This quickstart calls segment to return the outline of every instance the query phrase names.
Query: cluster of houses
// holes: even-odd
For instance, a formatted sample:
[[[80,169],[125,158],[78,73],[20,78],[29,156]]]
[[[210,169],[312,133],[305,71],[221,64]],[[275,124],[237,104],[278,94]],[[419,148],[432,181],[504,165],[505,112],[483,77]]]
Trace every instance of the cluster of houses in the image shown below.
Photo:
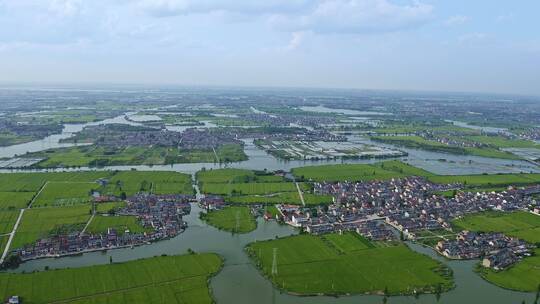
[[[226,205],[226,203],[222,196],[215,195],[205,195],[205,196],[199,199],[198,202],[200,207],[208,211],[214,210],[218,210],[223,209]]]
[[[302,208],[296,205],[276,205],[277,208],[281,215],[282,220],[286,223],[293,226],[298,227],[309,233],[317,235],[328,233],[341,233],[349,231],[357,233],[369,239],[378,241],[385,240],[392,240],[396,238],[395,234],[392,231],[379,217],[375,216],[367,218],[354,218],[336,214],[331,212],[326,213],[321,210],[316,212],[306,211]]]
[[[242,141],[236,138],[236,135],[231,132],[224,132],[220,130],[215,130],[207,128],[204,129],[191,128],[184,130],[181,134],[181,139],[179,142],[179,147],[184,149],[193,150],[210,150],[226,144],[234,144],[243,145]]]
[[[517,136],[523,139],[536,141],[536,142],[540,141],[540,127],[534,127],[532,128],[526,129],[522,131]]]
[[[150,127],[131,126],[122,124],[107,124],[87,127],[75,137],[67,140],[71,141],[76,140],[86,142],[92,142],[97,145],[107,147],[116,147],[139,146],[145,147],[150,146],[177,147],[185,149],[194,149],[209,150],[220,146],[224,144],[242,144],[242,141],[236,139],[234,134],[230,134],[207,129],[199,129],[193,128],[187,129],[182,132],[170,131],[166,129],[162,129]]]
[[[116,212],[116,216],[135,216],[141,225],[145,228],[145,232],[118,231],[112,227],[108,228],[106,232],[98,233],[73,232],[68,234],[61,234],[41,239],[32,244],[27,245],[14,251],[23,261],[33,259],[47,257],[55,257],[93,251],[135,246],[173,237],[183,232],[187,225],[182,219],[183,215],[189,214],[191,209],[190,202],[194,197],[185,195],[163,195],[139,194],[126,199],[126,206]]]
[[[468,214],[489,210],[510,211],[526,209],[531,206],[539,206],[537,202],[529,195],[540,190],[538,186],[524,189],[512,189],[502,192],[473,193],[469,192],[457,192],[455,196],[450,198],[437,194],[437,192],[454,190],[459,188],[460,184],[434,184],[421,177],[410,177],[399,179],[392,179],[387,181],[324,183],[315,183],[315,193],[331,195],[334,197],[334,203],[328,209],[327,213],[340,216],[349,221],[356,221],[373,216],[384,218],[386,222],[404,233],[410,238],[414,238],[417,231],[425,230],[450,229],[452,219]]]
[[[531,255],[532,250],[532,246],[521,240],[507,236],[501,233],[480,233],[464,231],[457,235],[455,240],[439,241],[435,248],[441,255],[451,259],[472,259],[483,258],[482,265],[487,268],[491,268],[497,270],[502,270],[514,264],[522,258]]]
[[[26,136],[36,138],[43,138],[50,135],[60,133],[64,127],[62,125],[57,123],[45,124],[38,124],[31,122],[26,122],[14,121],[6,119],[2,119],[0,122],[0,129],[4,133],[10,133],[14,134],[18,136]]]
[[[467,214],[491,210],[507,211],[528,210],[533,206],[535,210],[540,210],[540,205],[530,195],[540,193],[540,185],[522,189],[509,189],[503,192],[475,193],[458,191],[454,197],[446,197],[437,193],[443,191],[450,191],[460,188],[461,184],[434,184],[419,176],[383,181],[357,182],[314,183],[314,193],[333,196],[333,204],[325,207],[309,208],[293,205],[277,205],[283,220],[288,224],[302,229],[309,233],[318,234],[354,231],[372,240],[387,240],[395,238],[394,228],[402,232],[404,237],[414,239],[417,233],[426,230],[451,230],[451,220]],[[441,255],[454,256],[473,258],[487,256],[483,264],[496,269],[501,269],[523,256],[530,253],[526,243],[500,234],[489,234],[481,235],[475,234],[476,239],[469,247],[448,244],[449,247],[441,247]],[[465,239],[473,235],[469,232],[460,236]],[[492,246],[502,246],[497,250],[486,250],[497,248]],[[511,247],[511,252],[502,249]]]

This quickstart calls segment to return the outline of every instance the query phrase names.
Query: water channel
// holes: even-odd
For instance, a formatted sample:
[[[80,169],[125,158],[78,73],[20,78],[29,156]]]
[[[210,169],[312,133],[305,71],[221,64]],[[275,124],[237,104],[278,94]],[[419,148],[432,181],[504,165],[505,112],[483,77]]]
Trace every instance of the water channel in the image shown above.
[[[120,249],[103,252],[96,252],[70,257],[41,259],[23,263],[15,272],[28,272],[44,269],[46,265],[53,269],[58,268],[77,267],[109,263],[109,256],[116,262],[126,261],[166,254],[170,255],[186,253],[189,248],[198,252],[215,252],[225,259],[225,266],[211,281],[211,290],[217,303],[334,303],[338,304],[361,303],[382,303],[382,297],[361,295],[338,297],[301,297],[285,294],[274,288],[270,282],[261,275],[242,249],[250,242],[297,234],[297,230],[288,226],[280,225],[274,221],[266,222],[259,218],[256,231],[245,234],[233,234],[221,231],[202,222],[199,218],[200,208],[193,204],[191,214],[183,218],[189,224],[185,232],[172,239],[129,249]],[[476,303],[508,304],[534,300],[534,294],[510,291],[495,286],[483,280],[472,271],[476,261],[448,261],[437,255],[430,249],[414,244],[408,244],[412,249],[442,261],[453,270],[456,288],[442,295],[438,302],[434,295],[422,295],[417,299],[411,296],[391,297],[387,303],[445,303],[451,304]],[[439,174],[464,174],[508,172],[539,172],[537,166],[523,161],[512,161],[470,156],[460,156],[409,149],[398,148],[410,154],[402,160]],[[133,168],[141,170],[169,170],[189,173],[193,173],[203,168],[218,168],[223,166],[252,169],[287,170],[299,166],[341,163],[341,160],[319,161],[281,161],[259,149],[247,139],[245,150],[250,160],[231,164],[220,164],[208,163],[143,166],[114,166],[102,168],[79,168],[70,170],[129,170]],[[0,148],[0,157],[10,157],[30,151],[37,151],[60,146],[58,139],[67,138],[87,125],[110,123],[133,123],[125,120],[123,115],[109,120],[82,125],[66,125],[62,134],[52,136],[44,140],[15,146]],[[368,163],[376,160],[350,160],[346,163]],[[350,139],[361,142],[373,144],[364,138],[357,136]],[[2,172],[33,172],[37,170],[2,170]]]

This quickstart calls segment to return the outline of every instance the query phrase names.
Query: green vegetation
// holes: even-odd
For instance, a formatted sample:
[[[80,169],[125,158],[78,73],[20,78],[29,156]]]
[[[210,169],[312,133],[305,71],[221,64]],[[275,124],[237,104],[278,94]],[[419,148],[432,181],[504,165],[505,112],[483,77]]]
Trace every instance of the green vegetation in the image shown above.
[[[540,243],[540,216],[525,212],[515,212],[511,213],[497,212],[485,212],[481,213],[468,215],[462,218],[453,221],[453,225],[457,228],[463,230],[486,232],[501,232],[511,236],[519,238],[531,243]]]
[[[322,237],[324,241],[330,242],[328,244],[332,246],[342,253],[349,253],[370,248],[374,248],[374,245],[368,240],[356,233],[348,232],[350,233],[338,234],[327,234]]]
[[[291,182],[286,183],[284,182],[282,183],[227,183],[229,184],[221,183],[207,183],[203,184],[202,192],[207,193],[233,196],[242,195],[265,194],[277,193],[282,192],[293,192],[297,191],[296,185]]]
[[[134,146],[126,147],[104,147],[93,145],[87,145],[74,147],[50,149],[49,150],[25,154],[24,157],[37,158],[44,158],[46,159],[34,166],[41,168],[72,167],[95,167],[121,165],[158,165],[180,163],[189,163],[206,162],[210,163],[221,162],[232,162],[241,161],[247,159],[242,146],[231,144],[221,146],[216,149],[216,153],[212,150],[184,150],[171,147],[162,147],[158,146],[146,147],[138,147]]]
[[[226,201],[232,204],[280,204],[282,203],[298,205],[301,204],[300,198],[298,192],[287,192],[283,193],[268,195],[253,195],[235,196],[231,196],[225,197]]]
[[[49,234],[61,231],[80,231],[84,225],[89,220],[91,208],[90,205],[75,205],[77,206],[66,207],[44,208],[32,208],[25,211],[18,229],[11,245],[11,248],[19,248],[26,244],[32,243],[41,238],[49,236]]]
[[[445,184],[456,183],[460,183],[467,187],[484,187],[488,186],[488,188],[512,185],[518,186],[532,184],[540,182],[540,174],[532,174],[523,173],[519,174],[498,174],[466,175],[440,175],[427,177],[429,180],[435,183]]]
[[[434,132],[441,133],[458,132],[462,134],[469,134],[473,135],[479,133],[479,131],[468,128],[461,127],[451,124],[434,125],[430,124],[406,123],[386,123],[381,127],[370,129],[370,131],[380,134],[403,134],[412,133],[420,131],[424,131],[428,130]]]
[[[41,173],[10,173],[0,174],[0,192],[37,192],[47,181],[52,182],[93,182],[101,178],[105,178],[109,177],[114,173],[107,171],[90,171],[88,172],[73,172]]]
[[[38,196],[33,204],[33,207],[48,206],[65,206],[88,203],[92,201],[92,191],[99,187],[98,183],[88,182],[48,182]]]
[[[252,231],[256,229],[256,222],[254,217],[251,213],[251,210],[247,207],[239,207],[229,206],[231,207],[226,207],[220,210],[207,212],[207,214],[201,213],[201,218],[208,222],[211,225],[219,229],[220,229],[237,233],[246,233]]]
[[[112,228],[116,230],[119,234],[123,234],[127,229],[132,233],[138,233],[149,232],[153,229],[145,229],[140,223],[135,216],[95,216],[86,230],[91,233],[107,233],[108,228]]]
[[[34,196],[35,192],[0,192],[0,209],[14,209],[14,208],[18,209],[25,208]]]
[[[508,152],[498,150],[497,148],[491,148],[487,147],[481,148],[469,147],[451,146],[432,140],[428,140],[418,136],[376,136],[371,138],[372,140],[408,147],[433,151],[456,154],[472,155],[495,158],[510,159],[520,159],[520,157]]]
[[[157,301],[161,303],[213,303],[207,284],[208,278],[220,270],[222,263],[220,257],[214,254],[189,254],[191,255],[157,257],[129,262],[70,269],[56,270],[23,274],[4,273],[0,274],[0,288],[3,299],[13,295],[20,295],[24,303],[45,303],[58,302],[83,303],[153,303]]]
[[[517,139],[510,139],[500,136],[493,136],[478,135],[474,136],[466,136],[465,138],[472,141],[480,143],[485,144],[498,148],[540,148],[540,145],[532,141]]]
[[[95,208],[96,206],[96,212],[99,213],[108,213],[116,209],[118,209],[123,207],[127,204],[125,202],[121,201],[119,202],[112,202],[100,203],[96,203]]]
[[[0,211],[0,234],[6,234],[11,232],[13,228],[20,211],[18,210],[4,210]]]
[[[193,192],[191,177],[190,175],[177,172],[159,171],[121,171],[115,173],[109,181],[102,193],[107,194],[120,195],[125,192],[127,196],[140,192],[148,192],[158,194],[192,194]]]
[[[533,244],[540,244],[540,216],[525,212],[519,212],[507,213],[490,211],[476,214],[469,215],[453,221],[453,226],[458,229],[482,232],[501,232],[507,235],[519,238]],[[488,281],[504,288],[529,292],[536,291],[540,283],[540,249],[536,249],[535,254],[531,257],[526,257],[513,266],[502,271],[496,271],[478,266],[478,270],[481,276]]]
[[[255,171],[243,169],[219,169],[215,170],[204,170],[197,172],[196,177],[200,184],[211,183],[236,183],[259,182],[280,182],[284,180],[281,176],[272,175],[272,174],[261,171]]]
[[[26,173],[0,174],[0,233],[7,233],[11,231],[20,208],[25,208],[34,196],[36,196],[31,209],[27,209],[22,218],[20,226],[15,236],[12,248],[17,248],[53,234],[80,231],[89,219],[91,207],[89,203],[93,201],[92,192],[96,191],[103,194],[120,196],[131,195],[141,191],[160,194],[193,194],[191,175],[174,172],[148,171],[150,172],[130,171],[116,172],[104,171],[100,172],[50,173]],[[104,231],[110,227],[122,232],[127,229],[137,232],[145,231],[133,217],[109,217],[97,216],[89,227],[91,232]],[[114,209],[123,206],[124,202],[97,203],[96,208],[97,213],[108,213]],[[103,186],[95,181],[102,179],[109,181]]]
[[[264,273],[278,287],[297,294],[343,294],[376,293],[381,294],[385,291],[389,294],[412,294],[414,290],[433,292],[437,289],[448,290],[453,286],[451,275],[442,264],[423,255],[415,252],[403,245],[383,247],[376,247],[368,246],[364,240],[353,238],[349,233],[342,236],[335,235],[324,238],[310,235],[303,235],[274,240],[252,243],[246,249]],[[274,247],[277,251],[277,274],[272,274],[273,255]]]
[[[538,286],[540,286],[540,249],[537,249],[534,256],[525,258],[510,268],[502,271],[495,271],[490,269],[484,268],[479,269],[481,276],[488,281],[498,286],[509,289],[527,292],[532,292],[537,291]]]
[[[8,146],[13,145],[20,144],[33,141],[37,139],[36,137],[30,136],[22,136],[12,133],[7,133],[3,132],[1,133],[0,134],[0,147]]]
[[[296,185],[291,182],[287,182],[283,177],[262,171],[255,171],[240,169],[219,169],[217,170],[205,170],[197,172],[197,177],[203,193],[216,194],[225,196],[225,200],[232,204],[279,204],[283,203],[294,204],[301,204],[301,200]],[[303,183],[299,183],[300,188],[303,192],[304,198],[306,204],[315,205],[326,204],[332,202],[332,196],[321,196],[310,193],[311,189],[310,185]]]
[[[359,181],[382,180],[413,175],[418,176],[432,176],[433,174],[423,170],[398,161],[389,161],[373,164],[343,164],[333,165],[313,166],[294,168],[292,171],[295,177],[301,180],[326,181]]]

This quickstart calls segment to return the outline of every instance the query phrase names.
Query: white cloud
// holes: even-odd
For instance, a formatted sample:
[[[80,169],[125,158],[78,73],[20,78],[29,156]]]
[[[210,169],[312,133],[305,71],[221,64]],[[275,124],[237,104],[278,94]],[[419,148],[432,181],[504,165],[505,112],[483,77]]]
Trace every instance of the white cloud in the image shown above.
[[[461,25],[469,21],[471,19],[467,16],[461,15],[456,15],[448,18],[444,23],[447,26],[456,26]]]
[[[309,30],[319,33],[365,33],[388,32],[397,31],[421,25],[431,19],[433,7],[432,6],[415,1],[405,5],[394,4],[387,0],[322,0],[310,13],[299,16],[281,15],[274,16],[270,22],[281,29],[294,31],[303,30]]]
[[[76,14],[80,11],[81,7],[81,1],[79,0],[52,0],[50,4],[49,5],[49,11],[50,11],[55,14],[62,16],[72,16]]]
[[[476,33],[470,33],[462,35],[458,37],[458,42],[461,44],[472,44],[484,41],[490,37],[487,34],[478,32],[474,32]]]
[[[140,0],[137,5],[146,11],[150,14],[157,17],[165,17],[198,13],[209,13],[222,11],[232,13],[257,14],[285,13],[298,11],[310,6],[313,1],[305,0],[275,0],[253,1],[223,0]]]
[[[306,34],[306,32],[294,32],[292,33],[291,34],[291,38],[289,41],[288,45],[281,50],[285,51],[293,51],[299,48],[303,42],[305,38]]]

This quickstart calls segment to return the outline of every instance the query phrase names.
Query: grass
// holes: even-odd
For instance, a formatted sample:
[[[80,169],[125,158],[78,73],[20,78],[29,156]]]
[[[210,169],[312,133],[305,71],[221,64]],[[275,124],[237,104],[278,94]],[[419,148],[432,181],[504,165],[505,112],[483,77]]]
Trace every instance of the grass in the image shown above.
[[[326,294],[330,295],[341,294],[382,293],[385,289],[390,294],[412,294],[414,289],[433,292],[439,285],[445,291],[454,285],[445,268],[438,262],[428,257],[413,251],[403,245],[383,247],[368,247],[361,249],[365,242],[355,241],[351,246],[351,236],[346,234],[342,236],[331,236],[331,242],[320,237],[309,235],[303,235],[274,240],[252,243],[247,247],[247,251],[257,264],[276,286],[292,293],[308,295],[317,294]],[[277,268],[277,274],[272,275],[273,253],[276,248]]]
[[[46,158],[34,166],[39,168],[80,167],[86,166],[91,167],[96,167],[120,165],[158,165],[180,163],[194,163],[203,162],[208,163],[241,161],[247,159],[242,146],[235,144],[221,146],[216,149],[216,153],[212,150],[184,150],[173,147],[152,146],[146,147],[133,146],[123,147],[105,147],[94,145],[88,145],[73,147],[49,149],[49,150],[25,154],[24,157],[37,158]]]
[[[87,229],[88,232],[96,234],[99,233],[106,233],[109,227],[115,229],[118,233],[123,234],[127,229],[132,233],[139,233],[148,232],[153,229],[147,229],[142,226],[135,216],[98,216],[100,215],[94,217]]]
[[[283,203],[300,205],[301,201],[295,184],[291,182],[286,182],[283,177],[274,175],[260,171],[255,171],[240,169],[220,169],[216,170],[205,170],[197,172],[196,176],[203,193],[222,195],[228,203],[235,204],[283,204]],[[332,203],[332,197],[325,195],[315,195],[309,192],[311,189],[311,185],[304,183],[299,183],[300,188],[304,193],[304,198],[306,205],[317,205]]]
[[[280,193],[268,195],[254,195],[232,196],[225,197],[225,199],[228,203],[235,204],[247,204],[245,205],[254,204],[287,204],[302,205],[298,192],[283,192],[285,193]],[[332,196],[328,195],[317,195],[308,193],[304,193],[304,200],[307,205],[319,205],[332,203]]]
[[[538,290],[538,286],[540,286],[540,249],[537,249],[534,256],[525,258],[510,268],[502,271],[496,271],[484,268],[480,270],[481,276],[488,281],[498,286],[509,289],[527,292],[533,292]]]
[[[211,183],[237,183],[260,182],[270,183],[273,182],[282,182],[284,179],[280,176],[278,176],[263,172],[258,172],[250,170],[242,169],[236,169],[226,168],[228,169],[204,170],[197,172],[196,177],[200,184]]]
[[[190,175],[177,172],[159,171],[121,171],[114,174],[103,191],[106,194],[111,194],[119,196],[124,191],[128,196],[140,192],[149,192],[157,194],[193,194],[192,182]]]
[[[480,143],[486,144],[494,147],[501,148],[540,148],[540,145],[532,141],[519,139],[510,139],[500,136],[493,136],[477,135],[475,136],[469,136],[465,137],[466,139]]]
[[[86,182],[48,182],[41,193],[37,197],[32,207],[49,206],[66,206],[78,204],[83,204],[91,202],[93,199],[91,193],[93,190],[97,190],[100,186],[96,183]]]
[[[0,288],[3,299],[11,295],[20,295],[24,303],[42,303],[59,302],[82,303],[135,303],[213,303],[207,284],[208,278],[220,270],[222,263],[221,258],[215,254],[193,254],[178,256],[163,256],[128,262],[86,267],[21,274],[5,273],[0,274]]]
[[[328,234],[323,236],[322,238],[327,241],[334,247],[343,253],[349,253],[370,248],[374,248],[373,244],[363,237],[356,233],[347,233],[341,234]]]
[[[106,178],[111,176],[113,172],[103,171],[89,171],[87,172],[64,172],[32,173],[8,173],[0,174],[0,192],[37,192],[47,181],[54,182],[62,181],[77,182],[93,182],[101,178]]]
[[[19,210],[4,210],[0,211],[0,234],[4,234],[9,233],[11,232],[14,226],[18,216],[20,212]]]
[[[251,213],[250,209],[247,207],[230,206],[220,210],[215,211],[211,211],[206,214],[201,214],[202,218],[211,225],[219,229],[232,232],[239,233],[246,233],[252,231],[256,229],[256,222],[254,217]]]
[[[253,195],[235,196],[225,197],[225,199],[228,203],[237,204],[278,204],[282,203],[300,205],[301,203],[299,196],[297,192],[288,192],[286,193],[281,193],[273,195]]]
[[[371,164],[344,164],[301,167],[292,169],[292,172],[296,178],[302,180],[325,181],[360,181],[383,180],[398,177],[413,176],[432,176],[433,174],[421,169],[409,165],[399,161],[388,161]]]
[[[35,192],[0,192],[0,209],[18,209],[25,208],[34,196]]]
[[[78,206],[47,208],[34,208],[26,210],[23,216],[18,229],[11,245],[11,249],[19,248],[26,244],[32,243],[41,238],[46,237],[53,231],[59,229],[71,229],[79,231],[89,219],[91,207],[88,205],[76,205]]]
[[[124,207],[127,204],[124,202],[107,202],[105,203],[97,203],[96,206],[96,212],[99,213],[107,213],[112,210],[115,209]]]
[[[507,159],[521,159],[521,158],[511,153],[499,150],[495,148],[479,148],[469,147],[451,146],[432,140],[428,140],[418,136],[376,136],[371,138],[373,140],[407,147],[427,150],[447,153],[469,155],[473,155],[485,157]]]
[[[465,187],[486,186],[493,187],[511,185],[524,185],[538,183],[540,182],[540,174],[531,174],[523,173],[521,174],[495,174],[487,175],[489,174],[475,175],[441,175],[428,177],[429,180],[436,183],[446,184],[453,183],[462,183]]]
[[[482,213],[468,215],[462,218],[454,220],[453,223],[454,227],[463,230],[486,232],[501,232],[524,240],[530,243],[540,243],[540,216],[525,212],[515,212],[511,213],[495,212],[484,212]]]
[[[257,194],[261,195],[268,194],[283,192],[293,192],[298,191],[294,183],[259,183],[251,182],[249,183],[204,183],[202,189],[202,193],[207,193],[225,195],[252,195]]]

